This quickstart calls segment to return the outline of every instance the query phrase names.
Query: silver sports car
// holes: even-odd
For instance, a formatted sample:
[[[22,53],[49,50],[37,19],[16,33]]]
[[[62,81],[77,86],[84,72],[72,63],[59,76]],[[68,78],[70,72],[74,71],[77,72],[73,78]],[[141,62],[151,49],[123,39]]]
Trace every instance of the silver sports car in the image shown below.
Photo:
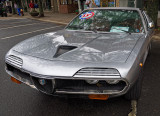
[[[97,8],[85,10],[77,16],[67,25],[65,29],[56,32],[52,32],[35,36],[28,39],[14,46],[5,56],[6,67],[6,71],[11,77],[12,81],[19,83],[24,83],[42,92],[50,95],[59,96],[84,97],[91,99],[105,100],[111,97],[124,95],[128,99],[139,99],[141,92],[142,82],[143,78],[142,73],[143,67],[151,46],[150,41],[154,31],[154,25],[152,21],[144,11],[137,8],[125,8]]]

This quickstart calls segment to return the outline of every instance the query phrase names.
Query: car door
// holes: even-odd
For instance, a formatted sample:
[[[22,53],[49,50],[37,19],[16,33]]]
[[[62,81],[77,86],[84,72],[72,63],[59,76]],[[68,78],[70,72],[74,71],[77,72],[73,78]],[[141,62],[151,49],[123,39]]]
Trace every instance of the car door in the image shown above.
[[[154,32],[154,27],[152,28],[148,25],[153,22],[149,17],[145,11],[142,11],[142,15],[144,19],[145,24],[147,29],[146,28],[147,33],[146,31],[145,41],[146,39],[145,43],[145,47],[146,51],[144,52],[143,63],[144,64],[148,54],[151,48],[151,42],[152,36]]]

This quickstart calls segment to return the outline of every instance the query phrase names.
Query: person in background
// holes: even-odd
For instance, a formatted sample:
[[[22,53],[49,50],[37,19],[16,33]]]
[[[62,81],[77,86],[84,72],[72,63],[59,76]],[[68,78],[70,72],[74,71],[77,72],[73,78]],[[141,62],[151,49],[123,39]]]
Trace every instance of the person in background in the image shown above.
[[[12,10],[10,1],[6,1],[6,6],[10,14],[11,12],[12,14]]]
[[[83,12],[84,9],[84,0],[80,0],[81,4],[81,8]]]
[[[18,14],[17,8],[18,10],[18,6],[15,2],[14,5],[15,13]]]
[[[0,16],[3,17],[3,2],[0,2]]]
[[[30,11],[31,13],[34,9],[34,4],[32,0],[29,5],[30,9]]]
[[[100,0],[94,0],[93,5],[96,7],[100,7]]]
[[[87,5],[87,9],[90,8],[92,8],[92,0],[86,0],[85,5]]]
[[[38,7],[38,4],[36,3],[35,2],[34,7],[37,11]]]

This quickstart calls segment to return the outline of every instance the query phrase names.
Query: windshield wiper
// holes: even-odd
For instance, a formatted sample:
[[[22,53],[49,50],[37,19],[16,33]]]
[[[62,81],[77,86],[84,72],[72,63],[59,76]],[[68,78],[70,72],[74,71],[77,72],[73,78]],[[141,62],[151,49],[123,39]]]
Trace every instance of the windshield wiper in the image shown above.
[[[73,25],[66,27],[69,28],[74,28],[79,29],[83,29],[83,26],[77,25]]]
[[[113,29],[119,30],[129,34],[131,35],[131,32],[127,31],[122,29],[112,28]]]
[[[120,30],[131,35],[131,32],[119,29]]]

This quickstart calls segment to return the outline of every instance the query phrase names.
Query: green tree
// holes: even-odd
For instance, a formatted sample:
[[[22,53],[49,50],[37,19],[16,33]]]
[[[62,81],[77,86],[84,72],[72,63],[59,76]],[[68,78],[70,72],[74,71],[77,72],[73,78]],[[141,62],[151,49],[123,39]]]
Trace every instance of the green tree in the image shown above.
[[[44,17],[43,7],[42,4],[42,0],[38,0],[39,12],[39,17]]]
[[[14,6],[15,0],[12,0],[12,14],[15,14],[16,13],[15,10]]]
[[[147,12],[150,17],[151,17],[155,24],[155,27],[157,27],[158,11],[159,4],[159,0],[148,0],[147,5]]]

